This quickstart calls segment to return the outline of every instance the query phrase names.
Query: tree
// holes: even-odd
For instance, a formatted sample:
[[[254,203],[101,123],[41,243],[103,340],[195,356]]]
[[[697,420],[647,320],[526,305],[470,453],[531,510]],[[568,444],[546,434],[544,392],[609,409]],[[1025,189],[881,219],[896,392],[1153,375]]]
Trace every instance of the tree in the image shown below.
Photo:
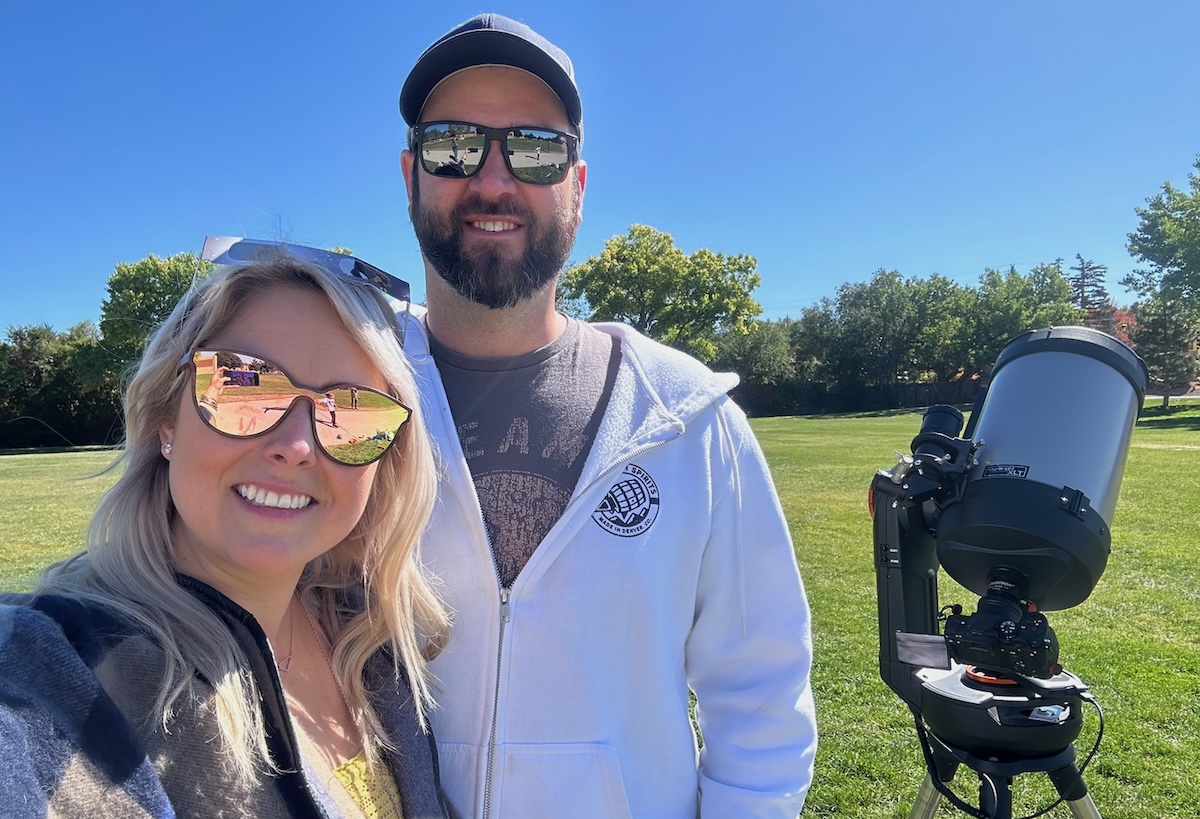
[[[1013,338],[1028,331],[1052,326],[1077,324],[1083,319],[1083,312],[1073,304],[1071,287],[1057,263],[1037,265],[1024,277],[1012,266],[1006,274],[989,268],[981,277],[978,293],[977,311],[969,364],[977,372],[987,372],[1002,349]]]
[[[1162,390],[1164,406],[1169,402],[1169,393],[1196,379],[1195,347],[1200,318],[1200,175],[1190,172],[1188,190],[1181,190],[1166,181],[1157,195],[1148,199],[1146,207],[1135,209],[1140,221],[1137,229],[1127,237],[1130,255],[1148,265],[1123,278],[1121,283],[1143,297],[1137,308],[1139,328],[1134,336],[1138,351],[1146,362],[1153,382]],[[1200,172],[1199,154],[1193,167]]]
[[[793,378],[795,374],[795,366],[790,343],[788,322],[755,320],[748,323],[746,332],[725,332],[717,338],[717,354],[712,364],[719,369],[728,369],[738,373],[744,383],[766,386],[775,386]]]
[[[969,381],[974,372],[966,372],[966,366],[970,359],[972,333],[976,314],[977,294],[973,289],[958,284],[945,277],[935,274],[928,279],[913,282],[914,321],[917,329],[913,352],[913,357],[918,367],[929,374],[929,380],[936,382]]]
[[[591,314],[591,308],[586,299],[581,296],[572,298],[567,292],[564,283],[564,277],[559,277],[556,286],[556,309],[566,315],[585,322]]]
[[[753,257],[743,254],[727,256],[703,248],[688,256],[675,246],[671,235],[637,223],[623,236],[609,238],[601,254],[564,270],[559,290],[560,301],[584,299],[591,310],[585,317],[592,321],[621,321],[662,342],[687,351],[708,362],[717,354],[717,336],[722,333],[746,332],[748,321],[762,313],[761,307],[750,295],[762,283]]]
[[[1171,302],[1158,298],[1153,298],[1138,305],[1139,322],[1134,338],[1139,354],[1147,365],[1150,392],[1160,392],[1163,408],[1169,407],[1170,396],[1186,393],[1200,375],[1200,357],[1196,349],[1196,330],[1194,324],[1180,320],[1180,311]]]
[[[105,345],[124,366],[138,358],[154,330],[169,314],[192,285],[209,274],[213,266],[189,251],[162,259],[153,254],[135,263],[118,263],[107,284],[108,295],[101,307],[100,331]]]
[[[228,370],[234,370],[242,368],[243,364],[241,358],[229,351],[222,350],[217,352],[216,361],[216,366],[225,368]]]
[[[10,328],[5,341],[0,343],[0,446],[13,447],[53,446],[105,443],[115,439],[119,425],[118,381],[99,363],[103,355],[94,325],[84,322],[58,334],[48,325]]]
[[[1200,300],[1200,176],[1193,172],[1189,177],[1189,191],[1178,190],[1169,182],[1164,183],[1159,194],[1148,199],[1146,207],[1134,209],[1141,220],[1136,231],[1128,235],[1128,250],[1132,256],[1148,264],[1174,298],[1193,304]],[[1200,172],[1200,154],[1193,165]]]
[[[1131,308],[1114,307],[1112,318],[1112,328],[1106,331],[1128,346],[1134,347],[1133,336],[1137,331],[1137,315]]]
[[[917,368],[913,353],[918,333],[912,283],[904,280],[897,271],[877,270],[869,282],[844,284],[838,288],[835,305],[838,327],[834,359],[836,372],[872,387],[888,387],[914,379]]]
[[[804,308],[800,317],[790,325],[789,334],[796,375],[800,380],[828,385],[837,382],[831,364],[834,359],[834,351],[837,346],[838,323],[833,301],[824,297],[816,305]]]
[[[1142,300],[1135,305],[1136,323],[1131,335],[1138,353],[1146,363],[1152,390],[1161,392],[1163,408],[1169,406],[1170,395],[1187,392],[1200,375],[1200,361],[1197,356],[1196,344],[1200,320],[1200,311],[1195,303],[1181,297],[1178,281],[1160,266],[1135,271],[1121,280],[1121,284],[1141,296]]]
[[[1112,326],[1113,306],[1104,282],[1107,266],[1095,263],[1084,259],[1081,254],[1077,254],[1077,265],[1069,268],[1074,274],[1066,277],[1072,288],[1072,303],[1085,312],[1084,322],[1086,326],[1106,332],[1110,332]],[[1057,260],[1056,265],[1061,271],[1061,260]]]

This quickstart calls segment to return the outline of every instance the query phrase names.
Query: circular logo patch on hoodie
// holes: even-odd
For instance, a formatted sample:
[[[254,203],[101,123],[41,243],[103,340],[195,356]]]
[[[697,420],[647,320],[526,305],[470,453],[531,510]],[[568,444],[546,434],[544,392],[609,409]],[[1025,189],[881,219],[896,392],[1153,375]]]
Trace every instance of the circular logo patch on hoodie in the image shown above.
[[[630,464],[623,470],[619,479],[611,486],[606,495],[592,515],[592,519],[608,532],[621,537],[634,537],[647,531],[654,522],[658,514],[660,501],[657,485],[647,472],[636,465]]]

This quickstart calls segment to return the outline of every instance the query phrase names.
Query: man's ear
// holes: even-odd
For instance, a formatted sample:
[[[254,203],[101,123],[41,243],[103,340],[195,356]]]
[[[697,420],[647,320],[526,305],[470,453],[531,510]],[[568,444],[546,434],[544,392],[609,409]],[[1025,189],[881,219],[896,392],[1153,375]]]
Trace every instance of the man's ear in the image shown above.
[[[400,158],[400,164],[406,188],[409,203],[410,211],[413,198],[413,173],[415,169],[414,162],[414,155],[410,150],[406,149],[402,151]]]
[[[587,166],[585,161],[579,160],[577,164],[577,175],[579,187],[579,207],[577,215],[577,228],[582,222],[583,204],[587,173]]]

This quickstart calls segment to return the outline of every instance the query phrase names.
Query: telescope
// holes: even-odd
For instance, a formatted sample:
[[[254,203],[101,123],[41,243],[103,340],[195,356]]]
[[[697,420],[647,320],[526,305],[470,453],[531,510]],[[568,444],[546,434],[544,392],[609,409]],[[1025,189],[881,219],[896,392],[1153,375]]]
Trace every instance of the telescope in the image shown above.
[[[928,770],[909,819],[932,819],[942,797],[979,819],[1012,819],[1011,784],[1019,773],[1045,772],[1075,817],[1100,817],[1081,777],[1089,758],[1076,767],[1074,743],[1081,730],[1085,702],[1101,716],[1094,754],[1103,733],[1103,713],[1083,682],[1059,664],[1059,641],[1045,613],[1077,606],[1090,596],[1105,569],[1111,548],[1111,526],[1132,432],[1145,396],[1149,376],[1143,360],[1116,338],[1088,327],[1066,326],[1029,331],[1009,341],[997,358],[988,384],[977,395],[968,421],[954,405],[929,406],[908,455],[874,477],[870,490],[878,602],[881,678],[911,709]],[[937,584],[939,568],[980,599],[968,615],[960,605],[939,606]],[[962,765],[979,777],[979,809],[969,806],[948,788]]]

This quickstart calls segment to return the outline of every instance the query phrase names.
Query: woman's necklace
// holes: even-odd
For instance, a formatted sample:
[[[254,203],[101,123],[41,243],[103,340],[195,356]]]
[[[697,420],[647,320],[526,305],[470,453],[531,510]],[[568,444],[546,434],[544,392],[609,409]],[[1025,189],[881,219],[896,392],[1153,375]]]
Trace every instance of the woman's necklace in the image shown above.
[[[329,649],[311,611],[304,604],[297,591],[296,603],[307,621],[322,657],[335,685],[345,716],[340,718],[330,702],[324,700],[312,669],[288,681],[299,684],[296,692],[285,686],[288,704],[298,732],[323,761],[323,765],[332,771],[361,750],[361,740],[342,683],[333,667]],[[296,699],[307,690],[306,699]]]
[[[330,655],[326,647],[326,640],[319,631],[308,608],[300,600],[297,591],[297,602],[303,613],[315,638],[323,659],[333,678],[343,703],[349,708],[347,699],[339,677],[333,667]]]
[[[294,644],[294,616],[290,604],[288,610],[289,632],[288,652],[283,658],[277,661],[277,667],[281,673],[287,673],[293,656]]]
[[[303,603],[299,603],[302,610],[309,625],[311,631],[316,639],[318,647],[327,666],[332,670],[332,666],[331,659],[325,645],[325,640],[321,635],[310,613]]]

